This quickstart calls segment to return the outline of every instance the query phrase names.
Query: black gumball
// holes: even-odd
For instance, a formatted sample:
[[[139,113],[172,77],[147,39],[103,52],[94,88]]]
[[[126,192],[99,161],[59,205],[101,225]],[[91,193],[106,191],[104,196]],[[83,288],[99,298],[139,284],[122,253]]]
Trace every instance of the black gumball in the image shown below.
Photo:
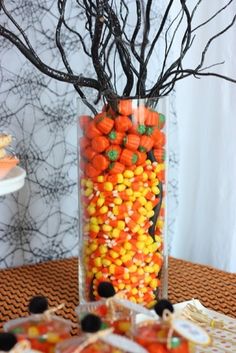
[[[96,315],[92,314],[87,314],[80,322],[81,328],[83,332],[93,333],[99,331],[102,325],[102,322],[100,318]]]
[[[1,332],[0,335],[0,351],[4,351],[7,352],[13,348],[17,342],[17,338],[16,337],[13,333]]]
[[[31,297],[28,308],[30,313],[33,314],[39,314],[44,313],[47,309],[48,311],[48,301],[46,297],[42,296],[36,296],[32,298]]]
[[[103,298],[108,298],[113,297],[116,293],[114,288],[112,284],[113,283],[107,282],[100,282],[97,289],[99,296]]]
[[[154,309],[157,315],[161,318],[163,318],[163,314],[164,310],[168,310],[171,313],[175,312],[174,311],[173,304],[172,306],[171,302],[166,299],[162,299],[160,300],[155,304]]]

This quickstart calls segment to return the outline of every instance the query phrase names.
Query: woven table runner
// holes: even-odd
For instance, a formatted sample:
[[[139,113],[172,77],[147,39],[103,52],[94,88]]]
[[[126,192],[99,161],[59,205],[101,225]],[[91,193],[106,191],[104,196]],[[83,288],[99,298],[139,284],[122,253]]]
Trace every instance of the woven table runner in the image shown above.
[[[11,319],[28,315],[27,308],[28,302],[31,297],[35,295],[43,295],[48,298],[50,307],[55,307],[61,303],[65,303],[65,307],[56,313],[76,323],[76,317],[73,309],[78,305],[78,262],[77,258],[69,258],[71,259],[56,260],[43,263],[2,270],[0,270],[0,328],[2,328],[3,323]],[[236,275],[223,272],[209,267],[191,263],[181,260],[169,258],[169,299],[174,303],[190,300],[193,298],[200,300],[203,305],[207,307],[233,317],[236,317]]]

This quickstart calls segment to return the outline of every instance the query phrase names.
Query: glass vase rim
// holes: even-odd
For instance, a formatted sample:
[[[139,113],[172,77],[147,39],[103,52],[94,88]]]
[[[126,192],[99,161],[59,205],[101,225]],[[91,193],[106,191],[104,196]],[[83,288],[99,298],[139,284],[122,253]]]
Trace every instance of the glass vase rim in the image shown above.
[[[114,101],[123,100],[123,101],[127,100],[140,101],[155,100],[159,100],[167,99],[168,96],[160,96],[146,97],[132,96],[124,97],[116,96],[118,97],[109,98],[109,101]],[[88,102],[96,99],[98,103],[101,99],[105,98],[107,102],[108,100],[105,95],[101,95],[99,99],[96,94],[90,94],[88,98],[84,98],[79,96],[77,97],[76,97],[79,101]]]

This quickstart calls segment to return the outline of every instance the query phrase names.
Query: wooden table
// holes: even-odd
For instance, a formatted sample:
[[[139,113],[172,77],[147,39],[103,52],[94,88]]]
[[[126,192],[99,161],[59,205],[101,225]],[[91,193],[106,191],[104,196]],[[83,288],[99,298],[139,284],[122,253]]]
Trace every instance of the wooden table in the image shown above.
[[[65,307],[58,312],[58,314],[75,322],[76,320],[74,309],[78,304],[78,263],[77,258],[72,258],[68,259],[58,260],[33,265],[29,265],[0,271],[0,329],[3,323],[11,319],[27,315],[27,305],[30,298],[35,295],[44,295],[48,298],[50,306],[56,306],[61,303],[65,303]],[[171,258],[169,260],[169,299],[174,303],[194,299],[199,299],[203,305],[207,307],[233,317],[236,317],[236,275],[223,272],[210,267]]]

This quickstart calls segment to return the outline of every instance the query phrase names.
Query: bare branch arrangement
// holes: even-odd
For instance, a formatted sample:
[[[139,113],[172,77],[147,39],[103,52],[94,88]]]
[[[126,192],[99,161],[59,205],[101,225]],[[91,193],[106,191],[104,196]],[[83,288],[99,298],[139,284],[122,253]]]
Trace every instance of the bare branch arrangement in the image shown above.
[[[204,76],[215,76],[236,83],[236,79],[231,78],[210,70],[215,66],[223,63],[216,63],[206,66],[205,61],[207,53],[212,43],[225,33],[235,24],[236,16],[229,20],[229,24],[210,37],[207,41],[200,55],[198,64],[191,68],[185,66],[184,60],[198,36],[199,31],[217,18],[219,14],[225,11],[227,7],[233,6],[234,0],[229,0],[213,14],[202,23],[195,24],[199,9],[202,4],[203,0],[191,1],[195,4],[190,7],[187,0],[178,0],[179,8],[178,13],[173,14],[174,0],[168,1],[163,14],[159,18],[159,23],[157,27],[155,13],[157,6],[157,0],[136,0],[130,1],[120,0],[57,0],[58,14],[57,25],[55,29],[55,41],[65,67],[65,71],[51,67],[41,60],[35,51],[26,34],[8,9],[3,0],[0,0],[0,11],[8,18],[15,29],[15,32],[0,24],[0,35],[8,40],[19,49],[22,54],[39,70],[52,78],[72,84],[80,96],[86,99],[84,89],[88,87],[97,91],[99,96],[103,95],[108,99],[119,97],[127,97],[131,96],[143,98],[168,95],[173,89],[176,82],[190,76],[197,78]],[[76,35],[88,59],[92,63],[95,73],[95,78],[87,77],[74,72],[68,59],[67,54],[61,39],[63,31]],[[73,2],[76,7],[84,14],[82,28],[80,19],[78,28],[74,28],[67,19],[66,12],[69,1]],[[162,63],[151,85],[148,78],[153,61],[153,57],[161,39],[164,44],[161,51]],[[172,60],[170,54],[172,49],[177,42],[179,49],[178,57]],[[118,73],[122,73],[124,78],[122,87],[118,89],[116,82]],[[83,33],[86,32],[87,41]]]

